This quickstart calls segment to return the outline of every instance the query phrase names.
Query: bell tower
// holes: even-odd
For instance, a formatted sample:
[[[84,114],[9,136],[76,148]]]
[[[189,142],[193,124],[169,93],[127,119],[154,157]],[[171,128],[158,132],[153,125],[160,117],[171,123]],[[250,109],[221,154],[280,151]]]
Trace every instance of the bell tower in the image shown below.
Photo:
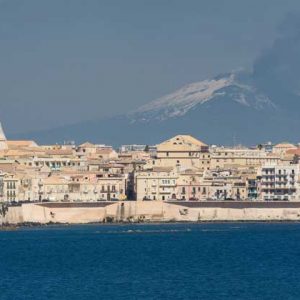
[[[6,141],[7,141],[6,137],[3,130],[1,123],[0,124],[0,150],[4,150],[8,148],[7,145]]]

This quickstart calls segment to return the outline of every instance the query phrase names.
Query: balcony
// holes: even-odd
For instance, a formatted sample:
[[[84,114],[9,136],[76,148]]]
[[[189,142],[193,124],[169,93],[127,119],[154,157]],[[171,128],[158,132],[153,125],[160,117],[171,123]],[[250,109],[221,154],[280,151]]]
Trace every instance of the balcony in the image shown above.
[[[175,187],[176,185],[176,183],[170,183],[172,182],[168,183],[160,183],[159,186],[162,187]]]
[[[173,192],[169,189],[164,189],[166,190],[160,190],[159,193],[162,194],[169,194]]]
[[[276,181],[275,184],[276,184],[283,185],[281,184],[285,185],[289,182],[287,181]]]

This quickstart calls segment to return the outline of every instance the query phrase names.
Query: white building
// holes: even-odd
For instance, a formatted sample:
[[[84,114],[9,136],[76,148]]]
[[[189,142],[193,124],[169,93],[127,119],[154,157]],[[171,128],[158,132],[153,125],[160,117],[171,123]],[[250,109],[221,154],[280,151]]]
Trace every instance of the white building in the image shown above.
[[[299,200],[297,194],[298,187],[299,165],[264,165],[261,169],[261,186],[260,188],[261,192],[260,196],[261,200],[268,201],[274,201],[278,200],[287,201],[295,201]]]

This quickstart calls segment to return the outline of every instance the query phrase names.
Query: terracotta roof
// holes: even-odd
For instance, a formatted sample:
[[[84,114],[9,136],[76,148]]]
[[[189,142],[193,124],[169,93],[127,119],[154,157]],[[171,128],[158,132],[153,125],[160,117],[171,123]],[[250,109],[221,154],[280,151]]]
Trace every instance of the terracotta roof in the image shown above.
[[[300,148],[295,148],[297,149],[290,149],[286,151],[286,154],[291,155],[299,155],[300,157]]]
[[[6,142],[8,143],[7,144],[10,146],[28,146],[28,147],[33,145],[37,145],[34,141],[30,140],[18,140],[12,141],[14,140],[10,140]]]
[[[69,182],[65,179],[60,177],[53,176],[51,177],[45,178],[43,181],[44,184],[66,184]]]
[[[98,154],[109,154],[113,152],[113,149],[97,149],[96,152]]]
[[[46,150],[46,154],[49,155],[72,155],[73,153],[73,151],[69,149],[54,149],[56,150],[52,149],[54,150]]]

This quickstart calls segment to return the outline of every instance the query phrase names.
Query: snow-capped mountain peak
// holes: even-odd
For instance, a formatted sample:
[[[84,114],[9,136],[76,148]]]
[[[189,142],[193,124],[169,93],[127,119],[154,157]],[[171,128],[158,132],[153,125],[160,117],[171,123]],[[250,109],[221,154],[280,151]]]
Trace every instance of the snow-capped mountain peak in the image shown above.
[[[239,73],[231,73],[211,79],[193,83],[186,85],[172,93],[162,97],[147,104],[134,111],[130,116],[132,122],[140,121],[145,122],[156,120],[162,121],[171,118],[183,116],[189,111],[197,106],[202,105],[212,100],[225,98],[225,95],[229,99],[243,106],[252,107],[258,110],[262,109],[265,105],[273,106],[272,102],[265,96],[257,92],[255,88],[249,84],[244,82],[239,82],[238,77]]]
[[[230,85],[234,82],[234,74],[230,74],[228,77],[223,77],[218,79],[206,80],[189,84],[183,87],[168,95],[164,96],[145,105],[136,110],[135,113],[144,113],[152,111],[160,110],[164,110],[169,111],[169,117],[176,116],[180,116],[185,114],[189,110],[195,106],[195,105],[204,103],[212,98],[218,90]]]

